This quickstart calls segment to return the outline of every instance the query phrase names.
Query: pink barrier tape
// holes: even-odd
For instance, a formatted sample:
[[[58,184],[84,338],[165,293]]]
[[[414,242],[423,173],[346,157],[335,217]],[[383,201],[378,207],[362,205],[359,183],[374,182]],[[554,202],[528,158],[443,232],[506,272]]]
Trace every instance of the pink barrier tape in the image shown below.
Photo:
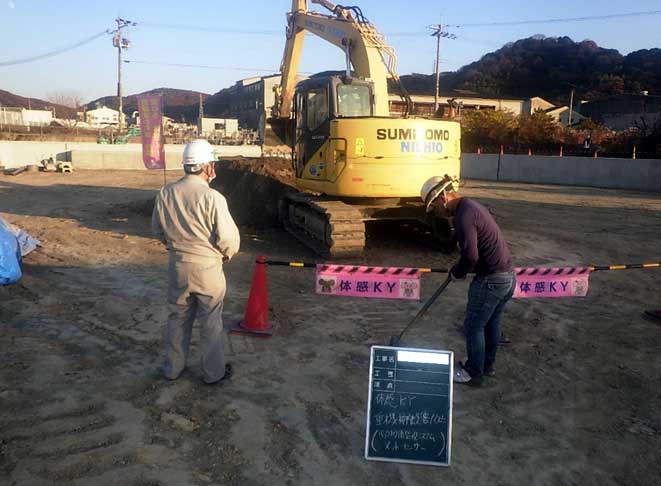
[[[587,295],[589,286],[590,267],[566,267],[562,268],[516,268],[516,286],[513,298],[551,298],[574,297],[584,297]]]
[[[326,295],[414,300],[420,300],[421,282],[421,271],[416,268],[378,267],[318,264],[316,267],[315,290],[317,294]]]

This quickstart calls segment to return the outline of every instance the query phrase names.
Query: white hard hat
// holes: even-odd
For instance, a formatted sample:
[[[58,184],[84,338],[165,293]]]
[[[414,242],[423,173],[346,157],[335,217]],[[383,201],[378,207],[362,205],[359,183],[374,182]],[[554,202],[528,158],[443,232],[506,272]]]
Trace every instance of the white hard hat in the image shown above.
[[[421,198],[425,204],[426,211],[429,211],[430,205],[445,191],[458,191],[459,185],[459,181],[456,179],[446,174],[445,176],[435,176],[428,179],[423,185],[421,189]]]
[[[186,145],[183,152],[182,165],[192,165],[205,164],[216,160],[213,147],[207,140],[201,139],[196,139]]]

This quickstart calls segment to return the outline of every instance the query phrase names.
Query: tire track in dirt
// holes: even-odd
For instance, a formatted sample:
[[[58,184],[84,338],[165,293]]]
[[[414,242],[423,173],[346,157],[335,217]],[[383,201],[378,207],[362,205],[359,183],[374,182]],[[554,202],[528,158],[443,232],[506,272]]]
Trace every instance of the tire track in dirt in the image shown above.
[[[135,369],[143,371],[154,366],[153,357],[140,348],[128,347],[124,341],[117,343],[55,319],[38,320],[32,319],[5,328],[5,333],[12,334],[17,347],[31,350],[11,353],[15,367],[0,370],[1,391],[4,399],[0,406],[0,422],[3,432],[0,474],[17,485],[60,484],[116,484],[117,478],[123,478],[124,484],[190,484],[192,480],[185,466],[188,458],[166,446],[146,441],[160,425],[151,415],[121,396],[126,394],[126,385],[135,380]],[[140,395],[139,405],[153,402],[157,393],[152,380],[141,379],[131,390],[131,400]],[[50,393],[35,385],[48,382]]]

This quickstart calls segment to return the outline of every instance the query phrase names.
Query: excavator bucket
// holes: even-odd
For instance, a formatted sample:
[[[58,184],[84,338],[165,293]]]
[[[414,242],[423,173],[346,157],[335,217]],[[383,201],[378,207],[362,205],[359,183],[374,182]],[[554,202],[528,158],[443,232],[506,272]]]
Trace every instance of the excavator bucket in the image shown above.
[[[294,143],[295,123],[293,119],[275,118],[272,117],[267,119],[264,134],[263,146],[266,148],[279,147],[284,145],[292,147]]]

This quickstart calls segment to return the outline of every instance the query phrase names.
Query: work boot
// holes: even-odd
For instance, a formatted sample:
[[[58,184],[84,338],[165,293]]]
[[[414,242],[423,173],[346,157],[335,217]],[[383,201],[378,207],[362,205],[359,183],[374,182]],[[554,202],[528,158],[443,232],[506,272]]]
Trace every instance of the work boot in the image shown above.
[[[507,337],[503,334],[501,332],[501,335],[498,342],[498,346],[508,346],[512,344],[512,341]]]
[[[661,309],[654,309],[652,310],[648,310],[644,311],[644,317],[658,324],[661,324]]]
[[[211,382],[208,382],[203,380],[204,383],[208,385],[212,385],[217,384],[230,379],[233,373],[232,363],[227,363],[225,366],[225,372],[223,376],[219,379],[215,381]]]
[[[484,377],[485,376],[493,377],[496,374],[494,366],[487,367],[485,366],[483,373]],[[467,358],[465,358],[461,360],[460,359],[459,364],[460,366],[465,369],[466,368]]]

